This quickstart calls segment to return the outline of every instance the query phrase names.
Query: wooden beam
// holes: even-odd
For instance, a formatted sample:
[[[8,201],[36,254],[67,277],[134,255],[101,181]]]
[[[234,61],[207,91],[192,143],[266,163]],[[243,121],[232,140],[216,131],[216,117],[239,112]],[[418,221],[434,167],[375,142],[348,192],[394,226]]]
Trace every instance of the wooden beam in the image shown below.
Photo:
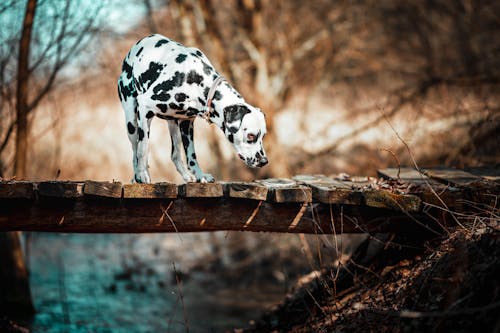
[[[315,203],[277,203],[238,198],[180,198],[173,200],[159,199],[88,200],[84,197],[47,204],[42,201],[33,203],[11,200],[6,204],[5,200],[0,200],[0,231],[30,231],[100,233],[178,232],[189,232],[231,230],[240,231],[302,233],[341,233],[380,232],[403,230],[414,224],[405,214],[393,211],[362,206],[349,206],[327,205]]]

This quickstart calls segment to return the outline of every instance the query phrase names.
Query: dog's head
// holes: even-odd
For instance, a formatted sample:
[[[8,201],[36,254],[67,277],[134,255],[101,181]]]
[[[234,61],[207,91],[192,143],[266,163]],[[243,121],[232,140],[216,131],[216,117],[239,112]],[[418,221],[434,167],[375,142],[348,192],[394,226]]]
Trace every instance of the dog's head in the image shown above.
[[[266,124],[264,115],[261,110],[253,107],[247,104],[234,104],[224,108],[224,125],[223,129],[226,136],[230,142],[234,145],[239,157],[250,167],[261,167],[267,164],[268,160],[263,145],[262,140],[266,133]]]

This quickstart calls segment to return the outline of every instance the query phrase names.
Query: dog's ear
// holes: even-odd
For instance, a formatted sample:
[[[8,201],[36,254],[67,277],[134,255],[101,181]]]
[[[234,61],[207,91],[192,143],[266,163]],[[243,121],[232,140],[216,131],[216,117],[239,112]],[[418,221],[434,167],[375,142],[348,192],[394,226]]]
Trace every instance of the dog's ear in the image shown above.
[[[249,108],[243,105],[231,105],[224,108],[224,125],[230,133],[236,133],[239,129],[241,125],[242,119],[246,114],[252,112]]]

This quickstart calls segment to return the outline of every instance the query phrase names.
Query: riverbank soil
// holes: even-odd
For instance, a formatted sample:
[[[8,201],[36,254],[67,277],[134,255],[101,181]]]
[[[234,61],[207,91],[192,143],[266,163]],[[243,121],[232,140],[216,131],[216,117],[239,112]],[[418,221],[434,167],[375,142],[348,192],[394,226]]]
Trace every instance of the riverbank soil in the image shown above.
[[[255,322],[253,326],[243,331],[248,332],[447,332],[500,332],[500,237],[498,221],[493,220],[492,224],[479,223],[472,226],[458,227],[454,230],[449,230],[446,236],[428,241],[421,247],[406,244],[391,235],[380,236],[366,241],[345,265],[320,272],[290,295],[279,305]]]

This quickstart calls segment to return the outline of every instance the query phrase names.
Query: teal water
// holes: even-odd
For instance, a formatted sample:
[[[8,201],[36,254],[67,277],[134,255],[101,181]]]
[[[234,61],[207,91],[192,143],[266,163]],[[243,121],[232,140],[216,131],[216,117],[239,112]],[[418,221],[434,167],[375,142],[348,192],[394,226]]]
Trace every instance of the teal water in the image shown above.
[[[188,332],[222,332],[247,325],[249,320],[258,318],[263,311],[283,298],[290,282],[285,278],[290,270],[288,254],[281,256],[286,250],[273,245],[271,236],[254,234],[257,239],[236,250],[227,248],[239,242],[226,234],[137,235],[29,233],[27,243],[31,287],[37,313],[31,326],[32,332]],[[253,257],[261,258],[246,266],[240,263]],[[262,250],[262,243],[269,243],[269,249]],[[175,271],[182,281],[177,283]]]

